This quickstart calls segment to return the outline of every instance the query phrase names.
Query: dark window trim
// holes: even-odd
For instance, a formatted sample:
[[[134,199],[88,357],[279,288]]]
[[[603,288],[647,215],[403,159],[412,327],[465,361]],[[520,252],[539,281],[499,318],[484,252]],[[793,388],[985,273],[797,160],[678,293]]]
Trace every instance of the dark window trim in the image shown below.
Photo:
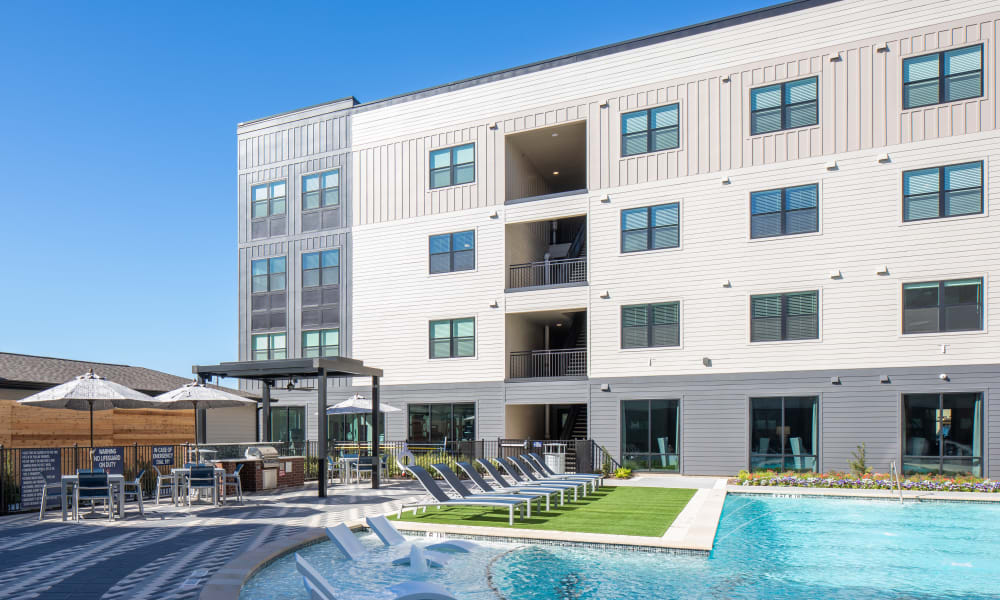
[[[620,309],[620,349],[627,350],[649,348],[673,348],[681,346],[680,337],[680,326],[681,320],[680,305],[680,301],[667,301],[665,302],[659,302],[628,305],[622,305]],[[663,305],[676,305],[678,318],[676,324],[678,328],[678,343],[667,345],[653,345],[653,329],[654,325],[653,318],[655,306],[661,306]],[[625,311],[630,308],[645,307],[646,311],[646,325],[645,325],[647,341],[645,346],[625,346]],[[661,324],[664,325],[673,325],[673,323]],[[631,329],[637,328],[635,327],[628,327]]]
[[[639,110],[626,112],[621,114],[620,124],[621,144],[621,156],[635,156],[678,149],[680,146],[680,103],[676,102],[671,104],[661,105]],[[626,146],[625,142],[627,136],[634,136],[643,132],[639,131],[630,133],[626,133],[624,124],[627,116],[645,112],[647,121],[646,138],[646,150],[641,152],[627,153],[625,151]],[[662,108],[668,108],[671,107],[677,107],[677,125],[655,128],[651,128],[652,120],[652,111]],[[653,133],[661,131],[667,131],[672,129],[677,131],[677,145],[667,148],[653,150]]]
[[[476,268],[476,247],[477,243],[476,236],[476,229],[470,229],[454,232],[429,235],[428,240],[429,259],[428,264],[428,273],[432,275],[439,275],[467,271],[474,271]],[[473,253],[473,266],[469,269],[455,269],[455,252],[466,252],[471,250]],[[442,255],[449,254],[449,271],[436,272],[431,271],[430,257]],[[471,249],[455,251],[455,245],[454,236],[458,235],[471,232],[473,244]],[[430,245],[433,238],[442,236],[449,235],[449,250],[446,252],[440,252],[436,253],[431,251]]]
[[[818,126],[819,122],[819,108],[820,86],[817,75],[786,81],[779,83],[774,83],[758,86],[750,89],[750,118],[751,136],[771,134],[781,131]],[[786,103],[786,86],[790,84],[805,81],[810,79],[815,80],[816,84],[816,99],[791,103]],[[810,103],[816,103],[816,122],[792,127],[787,124],[788,107],[800,106]],[[763,132],[753,132],[754,117],[756,113],[775,110],[775,108],[779,108],[781,119],[781,125],[780,129]],[[779,86],[780,92],[780,104],[776,107],[760,109],[753,109],[753,93],[757,90],[775,86]]]
[[[285,358],[288,358],[288,342],[287,331],[277,332],[251,334],[250,352],[251,360],[275,360],[275,348],[273,342],[273,338],[277,336],[285,336],[285,346],[283,349],[285,353]],[[254,339],[259,337],[266,337],[268,341],[267,355],[268,355],[267,359],[257,359],[254,344]]]
[[[665,456],[676,456],[678,461],[676,472],[681,473],[681,446],[683,435],[683,429],[681,425],[682,411],[682,398],[653,398],[649,399],[639,398],[622,398],[619,402],[619,417],[623,426],[625,422],[625,402],[645,402],[647,410],[647,447],[651,450],[647,452],[640,452],[628,453],[625,449],[625,439],[624,432],[620,429],[619,433],[621,446],[620,459],[624,461],[626,454],[643,456],[650,460],[654,457]],[[677,425],[676,429],[674,451],[665,453],[653,452],[652,431],[652,401],[676,402],[676,413]],[[664,471],[670,469],[661,469],[658,471]]]
[[[783,471],[785,458],[791,456],[811,457],[815,459],[817,472],[819,472],[820,444],[820,439],[813,440],[813,452],[809,454],[786,454],[784,450],[786,441],[785,432],[786,398],[812,398],[816,403],[816,412],[818,422],[813,424],[818,438],[822,437],[823,432],[820,421],[822,413],[821,408],[822,394],[807,394],[801,395],[772,396],[768,395],[754,396],[748,396],[749,403],[749,425],[747,433],[750,447],[748,468],[752,468],[753,456],[768,457],[781,457]],[[781,406],[780,447],[781,453],[762,453],[754,451],[753,428],[753,418],[754,400],[772,400],[780,398]]]
[[[901,330],[903,335],[920,335],[959,332],[965,332],[984,331],[984,314],[985,300],[984,277],[970,277],[957,279],[902,283],[902,317]],[[975,329],[945,329],[945,314],[944,307],[969,306],[973,303],[944,304],[944,292],[945,284],[966,279],[978,281],[979,291],[978,295],[979,300],[975,303],[978,307],[979,321],[979,327]],[[938,317],[938,330],[923,332],[906,332],[906,285],[923,285],[935,282],[938,286],[938,301],[937,305]]]
[[[339,285],[341,272],[340,257],[340,248],[322,250],[302,253],[300,263],[302,282],[302,289],[309,289]],[[338,276],[336,282],[328,283],[323,280],[323,273],[324,269],[322,261],[325,253],[337,253],[337,265],[336,267]],[[309,286],[305,285],[305,273],[308,271],[318,271],[320,284],[313,286]],[[319,267],[312,269],[307,269],[304,264],[305,256],[314,254],[319,255]]]
[[[428,330],[429,336],[428,356],[432,360],[459,358],[471,358],[476,356],[476,317],[459,317],[461,318],[443,319],[436,319],[429,321],[429,326]],[[471,337],[473,344],[473,354],[469,355],[457,355],[457,347],[459,341],[471,339],[468,337],[454,337],[454,333],[455,321],[471,320],[473,323],[473,334]],[[446,338],[433,338],[433,329],[434,323],[448,322],[449,326],[449,336]],[[442,341],[447,339],[449,342],[449,356],[434,356],[433,347],[435,341]]]
[[[318,172],[303,174],[300,179],[300,186],[301,208],[302,212],[307,213],[333,208],[338,208],[341,206],[340,191],[340,175],[341,167]],[[306,198],[305,179],[308,177],[318,176],[321,185],[323,176],[330,174],[335,172],[338,173],[338,185],[330,188],[320,188],[316,191],[320,196],[320,205],[315,208],[306,208],[305,203]],[[325,204],[326,192],[331,190],[337,190],[338,201],[334,204]]]
[[[938,396],[938,413],[943,415],[943,401],[945,396],[961,394],[974,394],[978,396],[979,406],[979,438],[985,442],[986,430],[984,424],[985,410],[985,394],[981,391],[971,392],[963,391],[935,393],[929,392],[905,393],[901,394],[900,438],[902,447],[900,454],[903,464],[908,459],[925,459],[934,457],[930,455],[914,455],[906,453],[907,439],[906,429],[907,407],[907,400],[909,396],[934,395]],[[938,431],[938,463],[939,469],[938,474],[944,474],[943,468],[947,457],[944,453],[943,431]],[[979,467],[982,473],[985,466],[984,461],[986,451],[981,446],[979,455],[972,455],[960,458],[980,459]]]
[[[984,44],[980,43],[927,53],[903,58],[901,68],[903,110],[910,110],[957,102],[961,102],[983,97],[985,85],[983,78],[983,73],[985,69],[985,49]],[[945,75],[944,64],[944,55],[949,52],[967,49],[979,46],[980,54],[980,65],[978,71],[969,71],[952,75]],[[979,72],[979,95],[955,100],[944,100],[946,86],[945,81],[949,78],[969,74]],[[931,81],[938,80],[938,102],[911,106],[906,106],[906,92],[907,86]],[[905,81],[906,62],[934,55],[938,55],[938,76],[912,81]]]
[[[750,239],[763,239],[817,233],[819,230],[819,184],[814,183],[812,184],[794,185],[781,188],[776,188],[751,192],[750,197],[750,212],[751,218]],[[800,188],[813,187],[816,189],[816,206],[808,208],[794,209],[790,210],[786,208],[787,191],[790,189]],[[816,210],[816,229],[809,231],[804,231],[789,233],[787,231],[787,215],[790,213],[803,212],[801,211]],[[763,215],[780,214],[780,233],[773,235],[753,235],[753,217]],[[754,194],[766,193],[775,191],[780,191],[780,207],[778,211],[773,211],[758,213],[753,213],[753,198]]]
[[[680,232],[680,223],[681,219],[680,202],[669,202],[669,203],[625,209],[621,209],[620,214],[620,253],[627,254],[657,250],[672,249],[679,248],[681,243]],[[653,226],[653,209],[673,205],[677,205],[677,225]],[[673,246],[653,247],[654,233],[656,229],[665,229],[671,227],[677,227],[677,244]],[[645,208],[647,225],[645,228],[631,229],[625,229],[625,213]],[[625,232],[635,232],[645,230],[647,235],[646,243],[646,247],[642,249],[630,250],[625,250]]]
[[[934,167],[915,168],[902,172],[903,202],[903,222],[915,222],[983,214],[985,205],[985,162],[981,160],[956,163]],[[930,195],[932,192],[906,195],[905,190],[906,176],[910,173],[929,170],[934,168],[938,169],[938,189],[936,193],[938,197],[938,216],[906,219],[906,203],[908,199]],[[946,192],[965,191],[974,189],[980,190],[980,207],[978,212],[955,215],[945,215],[945,198]],[[980,168],[980,181],[978,187],[959,188],[951,190],[945,190],[945,169],[952,167],[972,164],[978,164]]]
[[[473,177],[470,181],[459,183],[455,183],[456,175],[456,171],[459,166],[471,165],[475,166],[477,153],[475,142],[471,142],[443,148],[438,148],[430,150],[428,156],[429,177],[428,184],[430,189],[441,189],[447,187],[452,187],[458,185],[466,185],[475,183],[476,179],[475,169],[473,166]],[[430,155],[445,150],[450,151],[449,156],[449,166],[436,168],[431,167]],[[473,161],[462,163],[456,163],[456,158],[457,150],[471,145],[473,153]],[[437,186],[433,185],[433,173],[446,170],[449,172],[449,183]]]
[[[450,407],[451,414],[448,420],[453,428],[455,424],[455,406],[460,405],[470,405],[473,407],[474,427],[474,433],[473,442],[478,431],[478,403],[474,401],[470,402],[441,402],[435,403],[419,402],[407,403],[407,408],[406,421],[407,427],[406,438],[409,443],[410,439],[411,407],[416,406],[427,408],[427,416],[429,419],[432,412],[430,406],[437,406],[446,405]],[[419,444],[430,444],[439,443],[432,440],[426,442],[418,441],[412,443]],[[467,441],[455,439],[453,441]]]
[[[249,197],[250,207],[250,216],[252,221],[259,221],[276,216],[281,217],[287,216],[288,208],[287,197],[288,199],[288,180],[285,178],[271,181],[251,184]],[[258,203],[254,199],[253,194],[254,188],[266,187],[268,192],[268,199],[260,202],[266,202],[268,206],[268,214],[261,217],[254,217],[254,205]],[[280,183],[285,183],[285,196],[272,196],[272,187]],[[274,202],[278,199],[285,199],[285,210],[281,213],[274,213]]]
[[[820,299],[819,290],[802,290],[793,292],[755,294],[750,296],[750,342],[753,344],[792,341],[803,341],[816,340],[820,339],[820,325],[819,321],[820,313]],[[813,338],[788,338],[788,297],[792,295],[798,295],[800,294],[815,294],[816,298],[816,311],[814,314],[816,321],[817,336]],[[753,316],[753,303],[756,298],[770,297],[778,295],[781,299],[781,335],[780,339],[774,340],[753,340],[753,321],[756,317]],[[761,319],[772,317],[760,317]]]
[[[259,295],[274,292],[286,292],[288,288],[287,276],[288,270],[288,262],[287,255],[283,256],[277,256],[259,259],[252,259],[250,267],[250,287],[251,295]],[[253,263],[263,262],[267,264],[268,270],[266,274],[268,283],[268,289],[261,291],[253,291],[253,280],[255,276],[253,273]],[[280,289],[271,289],[271,280],[272,276],[280,273],[285,274],[286,280],[284,287]],[[271,261],[276,258],[285,258],[285,270],[270,272]]]
[[[302,357],[309,357],[306,350],[316,348],[319,352],[316,357],[340,356],[340,327],[335,328],[313,329],[301,330],[301,347]],[[319,333],[322,342],[322,334],[326,332],[333,332],[337,332],[338,342],[335,347],[337,351],[333,354],[325,354],[323,349],[332,347],[328,345],[312,346],[307,346],[305,342],[305,337],[307,333]]]

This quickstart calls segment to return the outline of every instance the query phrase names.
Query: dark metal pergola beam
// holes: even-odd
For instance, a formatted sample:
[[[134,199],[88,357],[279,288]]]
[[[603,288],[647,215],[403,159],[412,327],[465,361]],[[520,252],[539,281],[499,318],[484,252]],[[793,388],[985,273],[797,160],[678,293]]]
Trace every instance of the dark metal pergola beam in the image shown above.
[[[326,422],[327,398],[327,378],[372,377],[372,397],[373,431],[372,454],[374,463],[372,473],[372,488],[377,489],[380,484],[378,463],[380,452],[379,436],[380,432],[378,416],[380,412],[379,399],[379,380],[383,373],[381,369],[365,366],[362,361],[343,357],[326,357],[232,362],[227,362],[216,365],[196,365],[192,367],[193,373],[201,380],[214,377],[261,381],[262,385],[262,417],[266,441],[271,441],[270,418],[270,389],[275,380],[317,378],[318,406],[319,415],[318,432],[319,461],[318,466],[318,497],[327,497],[327,439]]]

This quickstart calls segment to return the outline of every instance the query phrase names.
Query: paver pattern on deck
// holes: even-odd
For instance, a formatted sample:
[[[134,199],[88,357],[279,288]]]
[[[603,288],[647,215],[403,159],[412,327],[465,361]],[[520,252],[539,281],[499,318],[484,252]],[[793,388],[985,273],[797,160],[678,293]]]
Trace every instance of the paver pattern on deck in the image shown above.
[[[127,519],[110,523],[103,518],[78,523],[61,521],[58,510],[47,513],[46,520],[39,522],[37,513],[0,517],[0,599],[89,600],[143,599],[178,600],[197,598],[205,582],[218,569],[237,555],[260,545],[315,528],[393,511],[403,502],[410,502],[424,495],[411,483],[393,483],[375,491],[366,486],[334,486],[327,499],[316,498],[315,484],[302,489],[280,493],[247,495],[243,505],[231,503],[219,508],[197,504],[191,508],[146,504],[146,519],[139,518],[134,502],[128,506]]]

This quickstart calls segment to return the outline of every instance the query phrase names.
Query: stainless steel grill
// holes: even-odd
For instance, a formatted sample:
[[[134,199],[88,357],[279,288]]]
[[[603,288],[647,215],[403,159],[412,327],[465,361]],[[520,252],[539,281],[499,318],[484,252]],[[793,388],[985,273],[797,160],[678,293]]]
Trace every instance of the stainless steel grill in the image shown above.
[[[249,459],[256,459],[261,460],[265,469],[272,468],[278,468],[280,462],[279,458],[279,454],[276,448],[272,446],[249,446],[245,451],[245,457]]]

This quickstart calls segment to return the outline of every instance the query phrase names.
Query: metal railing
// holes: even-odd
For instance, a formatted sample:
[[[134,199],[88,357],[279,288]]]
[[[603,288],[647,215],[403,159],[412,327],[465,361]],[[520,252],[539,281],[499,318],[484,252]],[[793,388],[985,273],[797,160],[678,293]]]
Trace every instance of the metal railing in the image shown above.
[[[902,504],[904,500],[903,496],[903,492],[900,479],[898,470],[895,461],[891,461],[890,466],[890,481],[894,483],[898,489],[899,499],[900,503]]]
[[[543,261],[512,265],[509,268],[509,289],[541,286],[563,284],[587,281],[587,257],[578,257]]]
[[[587,372],[587,349],[568,349],[519,351],[510,353],[509,378],[533,378],[579,376],[585,376]]]

